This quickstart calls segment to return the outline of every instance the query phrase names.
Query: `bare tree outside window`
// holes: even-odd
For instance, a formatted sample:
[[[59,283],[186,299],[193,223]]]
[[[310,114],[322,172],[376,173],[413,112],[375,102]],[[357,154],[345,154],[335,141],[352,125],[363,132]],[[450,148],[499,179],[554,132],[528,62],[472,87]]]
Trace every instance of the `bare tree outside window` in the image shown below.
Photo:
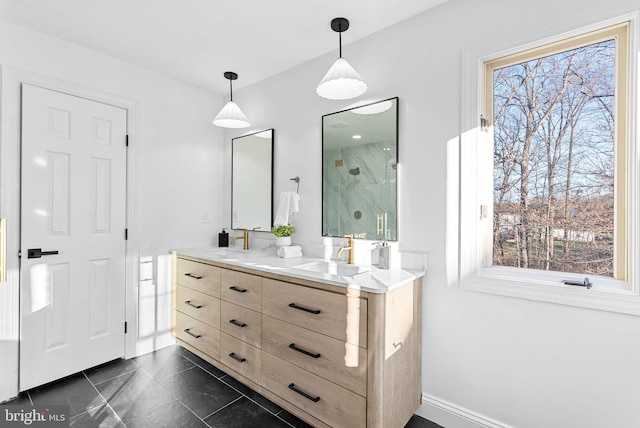
[[[493,69],[494,182],[494,210],[493,265],[555,271],[614,276],[614,258],[616,146],[615,108],[616,104],[616,39],[611,39],[500,68]]]

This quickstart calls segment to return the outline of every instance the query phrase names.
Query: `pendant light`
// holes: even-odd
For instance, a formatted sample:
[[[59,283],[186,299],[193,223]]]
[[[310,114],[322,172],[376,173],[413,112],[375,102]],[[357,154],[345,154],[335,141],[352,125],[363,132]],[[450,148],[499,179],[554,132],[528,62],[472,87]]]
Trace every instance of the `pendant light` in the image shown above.
[[[229,80],[230,88],[230,100],[222,109],[214,119],[212,123],[217,126],[227,128],[244,128],[250,126],[250,124],[244,114],[233,100],[232,85],[232,81],[238,79],[238,73],[228,71],[224,73],[224,77]]]
[[[341,34],[349,28],[349,21],[345,18],[334,18],[331,22],[331,27],[333,31],[338,32],[339,36],[339,57],[326,74],[316,89],[317,94],[324,98],[335,100],[342,100],[354,98],[366,92],[367,86],[361,77],[349,63],[342,57]]]

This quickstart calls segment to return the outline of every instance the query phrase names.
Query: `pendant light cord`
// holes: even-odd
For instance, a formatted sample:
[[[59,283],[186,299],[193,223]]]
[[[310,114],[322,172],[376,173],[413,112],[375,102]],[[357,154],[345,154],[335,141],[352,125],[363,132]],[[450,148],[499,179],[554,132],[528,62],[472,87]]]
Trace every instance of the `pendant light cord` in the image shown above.
[[[230,87],[230,101],[233,101],[232,84],[232,79],[229,79]]]
[[[342,48],[341,37],[342,31],[339,32],[339,58],[342,58]],[[341,30],[341,24],[340,26],[340,30]]]

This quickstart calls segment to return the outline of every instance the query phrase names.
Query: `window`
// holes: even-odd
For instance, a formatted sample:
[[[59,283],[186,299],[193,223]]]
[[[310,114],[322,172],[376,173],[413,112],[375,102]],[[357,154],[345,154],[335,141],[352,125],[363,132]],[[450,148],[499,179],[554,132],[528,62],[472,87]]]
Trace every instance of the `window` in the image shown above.
[[[462,287],[515,296],[596,307],[606,309],[606,295],[619,298],[640,296],[633,280],[636,267],[629,262],[637,252],[638,220],[637,151],[631,134],[630,22],[625,22],[495,57],[477,59],[476,70],[485,77],[476,90],[483,123],[461,139],[460,258]]]
[[[627,82],[627,23],[589,34],[485,63],[486,112],[492,112],[494,149],[493,248],[493,265],[580,273],[587,275],[601,275],[626,281],[626,205],[625,184],[627,180],[625,164],[627,140],[626,126],[628,90],[616,90],[616,82]]]

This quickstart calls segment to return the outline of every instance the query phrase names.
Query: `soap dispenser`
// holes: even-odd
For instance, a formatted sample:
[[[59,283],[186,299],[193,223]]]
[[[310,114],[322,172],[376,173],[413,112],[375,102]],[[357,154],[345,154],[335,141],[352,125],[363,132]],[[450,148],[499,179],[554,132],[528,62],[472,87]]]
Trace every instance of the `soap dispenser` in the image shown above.
[[[379,254],[378,267],[382,269],[389,269],[390,267],[390,246],[389,246],[387,241],[383,241],[379,249]]]
[[[381,246],[381,242],[373,242],[373,247],[371,251],[371,265],[375,267],[378,267],[379,261],[379,254]]]
[[[219,247],[228,247],[229,245],[229,235],[227,231],[223,228],[221,232],[219,234]]]
[[[378,242],[374,243],[374,247],[371,253],[371,264],[376,267],[382,269],[390,269],[390,247],[387,241]]]

